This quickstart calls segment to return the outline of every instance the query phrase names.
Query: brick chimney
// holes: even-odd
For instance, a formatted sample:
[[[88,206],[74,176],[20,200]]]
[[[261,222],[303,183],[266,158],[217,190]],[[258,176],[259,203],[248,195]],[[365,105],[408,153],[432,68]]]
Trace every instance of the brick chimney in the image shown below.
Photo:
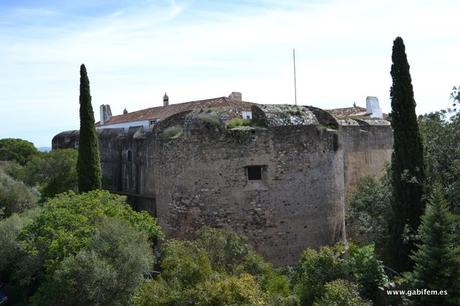
[[[163,97],[163,106],[165,107],[169,105],[169,98],[167,94],[165,93]]]

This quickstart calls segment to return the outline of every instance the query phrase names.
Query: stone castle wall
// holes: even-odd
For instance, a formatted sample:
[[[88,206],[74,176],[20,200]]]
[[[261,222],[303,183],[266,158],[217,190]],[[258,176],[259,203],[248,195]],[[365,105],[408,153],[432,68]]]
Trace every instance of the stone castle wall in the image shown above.
[[[270,130],[262,129],[209,132],[198,131],[177,139],[166,139],[158,136],[156,147],[160,148],[156,154],[155,175],[159,181],[156,187],[157,211],[161,225],[169,237],[190,238],[195,230],[204,225],[219,227],[228,227],[246,236],[257,251],[277,265],[291,264],[297,261],[301,252],[307,247],[317,247],[344,239],[343,209],[344,193],[342,150],[337,147],[337,132],[318,129],[315,125],[314,126],[282,127]],[[247,180],[247,166],[262,166],[262,180]]]
[[[227,130],[221,120],[190,120],[189,112],[173,115],[148,131],[138,128],[131,128],[127,133],[120,129],[98,130],[105,188],[126,195],[135,208],[147,210],[154,214],[168,237],[185,238],[192,237],[194,231],[204,225],[231,228],[247,237],[255,249],[276,265],[294,264],[305,248],[333,244],[345,238],[344,225],[345,196],[354,189],[359,178],[365,175],[382,175],[385,163],[390,162],[392,146],[392,131],[387,121],[336,120],[322,110],[306,107],[303,115],[293,119],[301,125],[289,124],[293,114],[297,117],[297,109],[289,116],[270,115],[269,109],[258,108],[252,112],[256,116],[260,115],[273,123],[264,128],[245,127]],[[78,145],[78,132],[64,132],[53,138],[53,148],[74,147]],[[247,180],[247,166],[261,166],[262,180]]]

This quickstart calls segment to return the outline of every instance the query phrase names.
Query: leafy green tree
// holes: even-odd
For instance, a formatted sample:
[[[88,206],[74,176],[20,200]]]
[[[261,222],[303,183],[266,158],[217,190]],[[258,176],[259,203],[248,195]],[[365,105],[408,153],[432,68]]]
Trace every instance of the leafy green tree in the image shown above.
[[[413,296],[412,301],[417,305],[460,305],[460,247],[458,243],[458,221],[449,211],[447,207],[447,203],[443,195],[441,186],[436,185],[428,204],[419,229],[419,234],[421,242],[417,245],[418,249],[414,253],[412,257],[415,263],[413,272],[409,274],[409,282],[413,288],[439,290],[447,290],[448,296]]]
[[[154,260],[151,247],[145,234],[139,235],[138,231],[126,221],[109,218],[98,225],[89,249],[80,250],[77,254],[65,257],[48,281],[40,285],[38,292],[33,298],[33,302],[38,305],[128,305],[134,292],[143,279],[143,274],[151,271]]]
[[[201,306],[228,305],[238,305],[265,306],[270,304],[267,294],[261,289],[254,276],[247,274],[242,274],[239,276],[232,276],[216,277],[198,285],[194,291],[192,297],[193,297],[194,305]]]
[[[451,210],[460,214],[460,148],[458,145],[460,142],[460,113],[453,112],[448,110],[441,110],[441,111],[424,115],[419,117],[419,121],[420,131],[424,141],[424,148],[426,168],[426,185],[429,192],[436,182],[441,182],[451,209]]]
[[[206,280],[212,274],[211,264],[207,253],[202,249],[196,246],[193,242],[178,240],[170,240],[163,245],[161,265],[162,274],[161,275],[169,284],[178,285],[183,288],[188,288],[198,283]]]
[[[375,301],[377,298],[379,288],[387,284],[389,280],[385,273],[383,263],[375,257],[374,245],[358,246],[354,244],[349,244],[348,254],[345,258],[345,263],[348,277],[347,279],[359,285],[358,289],[361,296]]]
[[[196,239],[192,241],[170,240],[163,244],[161,251],[161,273],[152,280],[145,281],[138,290],[134,298],[134,305],[209,305],[235,305],[231,302],[240,299],[244,306],[247,300],[251,301],[252,291],[256,292],[260,296],[266,297],[271,303],[263,305],[298,305],[298,298],[292,294],[288,278],[275,270],[251,249],[244,238],[228,230],[205,227],[198,231]],[[255,288],[246,288],[246,283],[255,283]],[[230,284],[232,288],[227,288]]]
[[[392,161],[392,218],[389,231],[390,235],[387,248],[389,259],[394,267],[402,271],[408,271],[412,265],[409,256],[415,245],[411,236],[416,233],[424,207],[422,197],[423,193],[424,171],[423,147],[416,116],[414,95],[404,43],[401,37],[396,37],[393,45],[391,75],[393,80],[391,90],[391,123],[394,133],[394,141]]]
[[[153,280],[150,279],[145,281],[138,289],[133,298],[133,304],[137,306],[163,306],[182,305],[186,305],[188,297],[186,293],[184,293],[182,288],[178,287],[174,287],[169,284],[160,276]]]
[[[295,278],[295,289],[301,301],[302,305],[311,305],[318,298],[324,295],[325,291],[324,285],[327,283],[337,279],[343,279],[347,278],[347,273],[345,263],[343,259],[343,255],[345,252],[345,247],[340,245],[334,248],[330,247],[323,247],[318,251],[311,249],[305,250],[299,262],[298,269]]]
[[[244,263],[251,252],[250,248],[246,239],[232,231],[226,230],[216,229],[208,227],[203,227],[198,232],[196,242],[198,246],[206,251],[211,261],[212,267],[214,270],[222,272],[229,273],[236,270],[236,267]]]
[[[30,188],[23,183],[12,178],[0,170],[0,219],[11,215],[14,213],[19,213],[36,206],[38,199],[38,195]]]
[[[34,155],[38,154],[39,152],[31,142],[20,139],[7,138],[3,139],[0,139],[0,161],[8,161],[13,160],[17,162],[22,165],[26,164],[29,159]]]
[[[359,180],[357,187],[349,199],[346,218],[347,224],[347,239],[363,244],[368,244],[375,243],[379,248],[383,247],[384,242],[387,235],[391,206],[391,186],[388,173],[383,178],[365,177]]]
[[[80,70],[80,125],[79,142],[77,168],[78,178],[78,186],[79,192],[86,192],[101,188],[102,182],[101,170],[97,135],[95,125],[94,114],[91,102],[90,88],[89,81],[87,74],[86,68],[82,63]]]
[[[363,297],[375,300],[378,292],[378,288],[386,284],[388,280],[384,272],[382,262],[376,259],[374,252],[374,247],[370,245],[362,247],[353,244],[347,245],[339,244],[334,247],[323,247],[318,250],[306,249],[301,258],[294,278],[295,290],[301,301],[302,305],[310,305],[325,294],[325,285],[332,281],[340,279],[347,280],[357,284],[359,292]]]
[[[25,248],[30,254],[41,258],[46,269],[54,270],[65,257],[76,254],[79,250],[87,248],[90,244],[98,223],[102,221],[104,217],[118,218],[127,221],[138,230],[147,233],[152,243],[162,236],[161,230],[152,217],[146,212],[134,212],[126,202],[126,198],[103,191],[94,191],[85,194],[77,195],[72,192],[61,194],[50,200],[43,206],[43,210],[33,223],[26,227],[21,235]]]
[[[240,275],[246,273],[253,275],[256,278],[262,289],[268,293],[271,301],[277,301],[278,305],[293,305],[297,302],[295,296],[291,294],[291,290],[288,278],[274,270],[271,264],[267,262],[251,248],[245,238],[230,230],[210,228],[205,226],[199,230],[195,241],[196,245],[205,250],[211,262],[212,269],[217,272],[232,275]]]
[[[58,286],[53,281],[69,287],[61,288],[62,291],[71,294],[72,283],[66,283],[63,278],[68,278],[70,282],[77,282],[76,278],[81,277],[85,272],[89,272],[88,279],[101,283],[101,288],[112,282],[117,282],[104,290],[111,293],[114,288],[126,287],[126,291],[134,289],[124,282],[138,282],[139,270],[141,266],[145,273],[145,257],[139,257],[139,251],[153,260],[151,250],[146,251],[144,240],[146,235],[150,248],[162,235],[161,230],[152,217],[146,212],[134,212],[127,203],[125,197],[117,196],[105,191],[93,191],[83,194],[77,195],[72,192],[61,194],[50,200],[42,206],[40,213],[33,221],[22,229],[16,240],[24,255],[15,262],[15,270],[8,285],[15,287],[33,297],[34,301],[39,304],[48,304],[42,301],[53,299],[51,287]],[[107,267],[114,267],[117,277],[123,274],[128,280],[114,278],[108,279],[102,274],[98,279],[97,270],[97,265],[103,261],[107,262]],[[79,266],[85,258],[89,260],[86,266]],[[119,233],[125,229],[125,236]],[[107,224],[107,219],[114,224]],[[75,272],[75,278],[70,277]],[[107,273],[108,269],[100,272]]]
[[[320,297],[316,299],[313,305],[316,306],[368,306],[373,305],[368,301],[364,300],[359,294],[357,285],[351,282],[344,280],[339,279],[326,283],[324,287],[324,294]]]
[[[67,191],[77,191],[77,176],[76,167],[78,155],[77,151],[73,149],[58,149],[50,152],[34,156],[27,164],[24,168],[23,173],[23,179],[29,186],[38,186],[42,199],[46,199]]]

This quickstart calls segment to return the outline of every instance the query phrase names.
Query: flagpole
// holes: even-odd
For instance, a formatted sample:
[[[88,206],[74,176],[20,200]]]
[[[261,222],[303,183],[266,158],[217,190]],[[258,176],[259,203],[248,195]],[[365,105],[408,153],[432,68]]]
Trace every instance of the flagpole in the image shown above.
[[[293,59],[294,75],[294,91],[295,105],[297,105],[297,97],[296,80],[296,64],[295,53],[295,49],[293,49]]]

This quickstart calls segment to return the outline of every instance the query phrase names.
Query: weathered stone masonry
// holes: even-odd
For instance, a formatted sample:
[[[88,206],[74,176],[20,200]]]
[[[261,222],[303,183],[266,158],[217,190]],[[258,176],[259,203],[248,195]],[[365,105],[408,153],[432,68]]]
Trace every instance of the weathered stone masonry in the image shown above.
[[[161,226],[169,237],[188,238],[193,236],[194,231],[204,225],[219,227],[229,227],[246,236],[257,251],[276,265],[294,264],[305,248],[332,244],[345,238],[344,221],[345,198],[348,190],[352,190],[360,176],[381,174],[385,163],[390,161],[392,142],[392,132],[387,120],[338,120],[325,111],[310,107],[259,105],[251,104],[254,121],[264,127],[248,126],[229,129],[225,126],[239,112],[231,112],[227,109],[199,109],[177,113],[163,120],[148,130],[141,128],[99,130],[99,142],[105,185],[108,189],[128,195],[137,209],[145,209],[156,215]],[[64,132],[53,138],[53,148],[74,146],[78,135],[73,132]]]

